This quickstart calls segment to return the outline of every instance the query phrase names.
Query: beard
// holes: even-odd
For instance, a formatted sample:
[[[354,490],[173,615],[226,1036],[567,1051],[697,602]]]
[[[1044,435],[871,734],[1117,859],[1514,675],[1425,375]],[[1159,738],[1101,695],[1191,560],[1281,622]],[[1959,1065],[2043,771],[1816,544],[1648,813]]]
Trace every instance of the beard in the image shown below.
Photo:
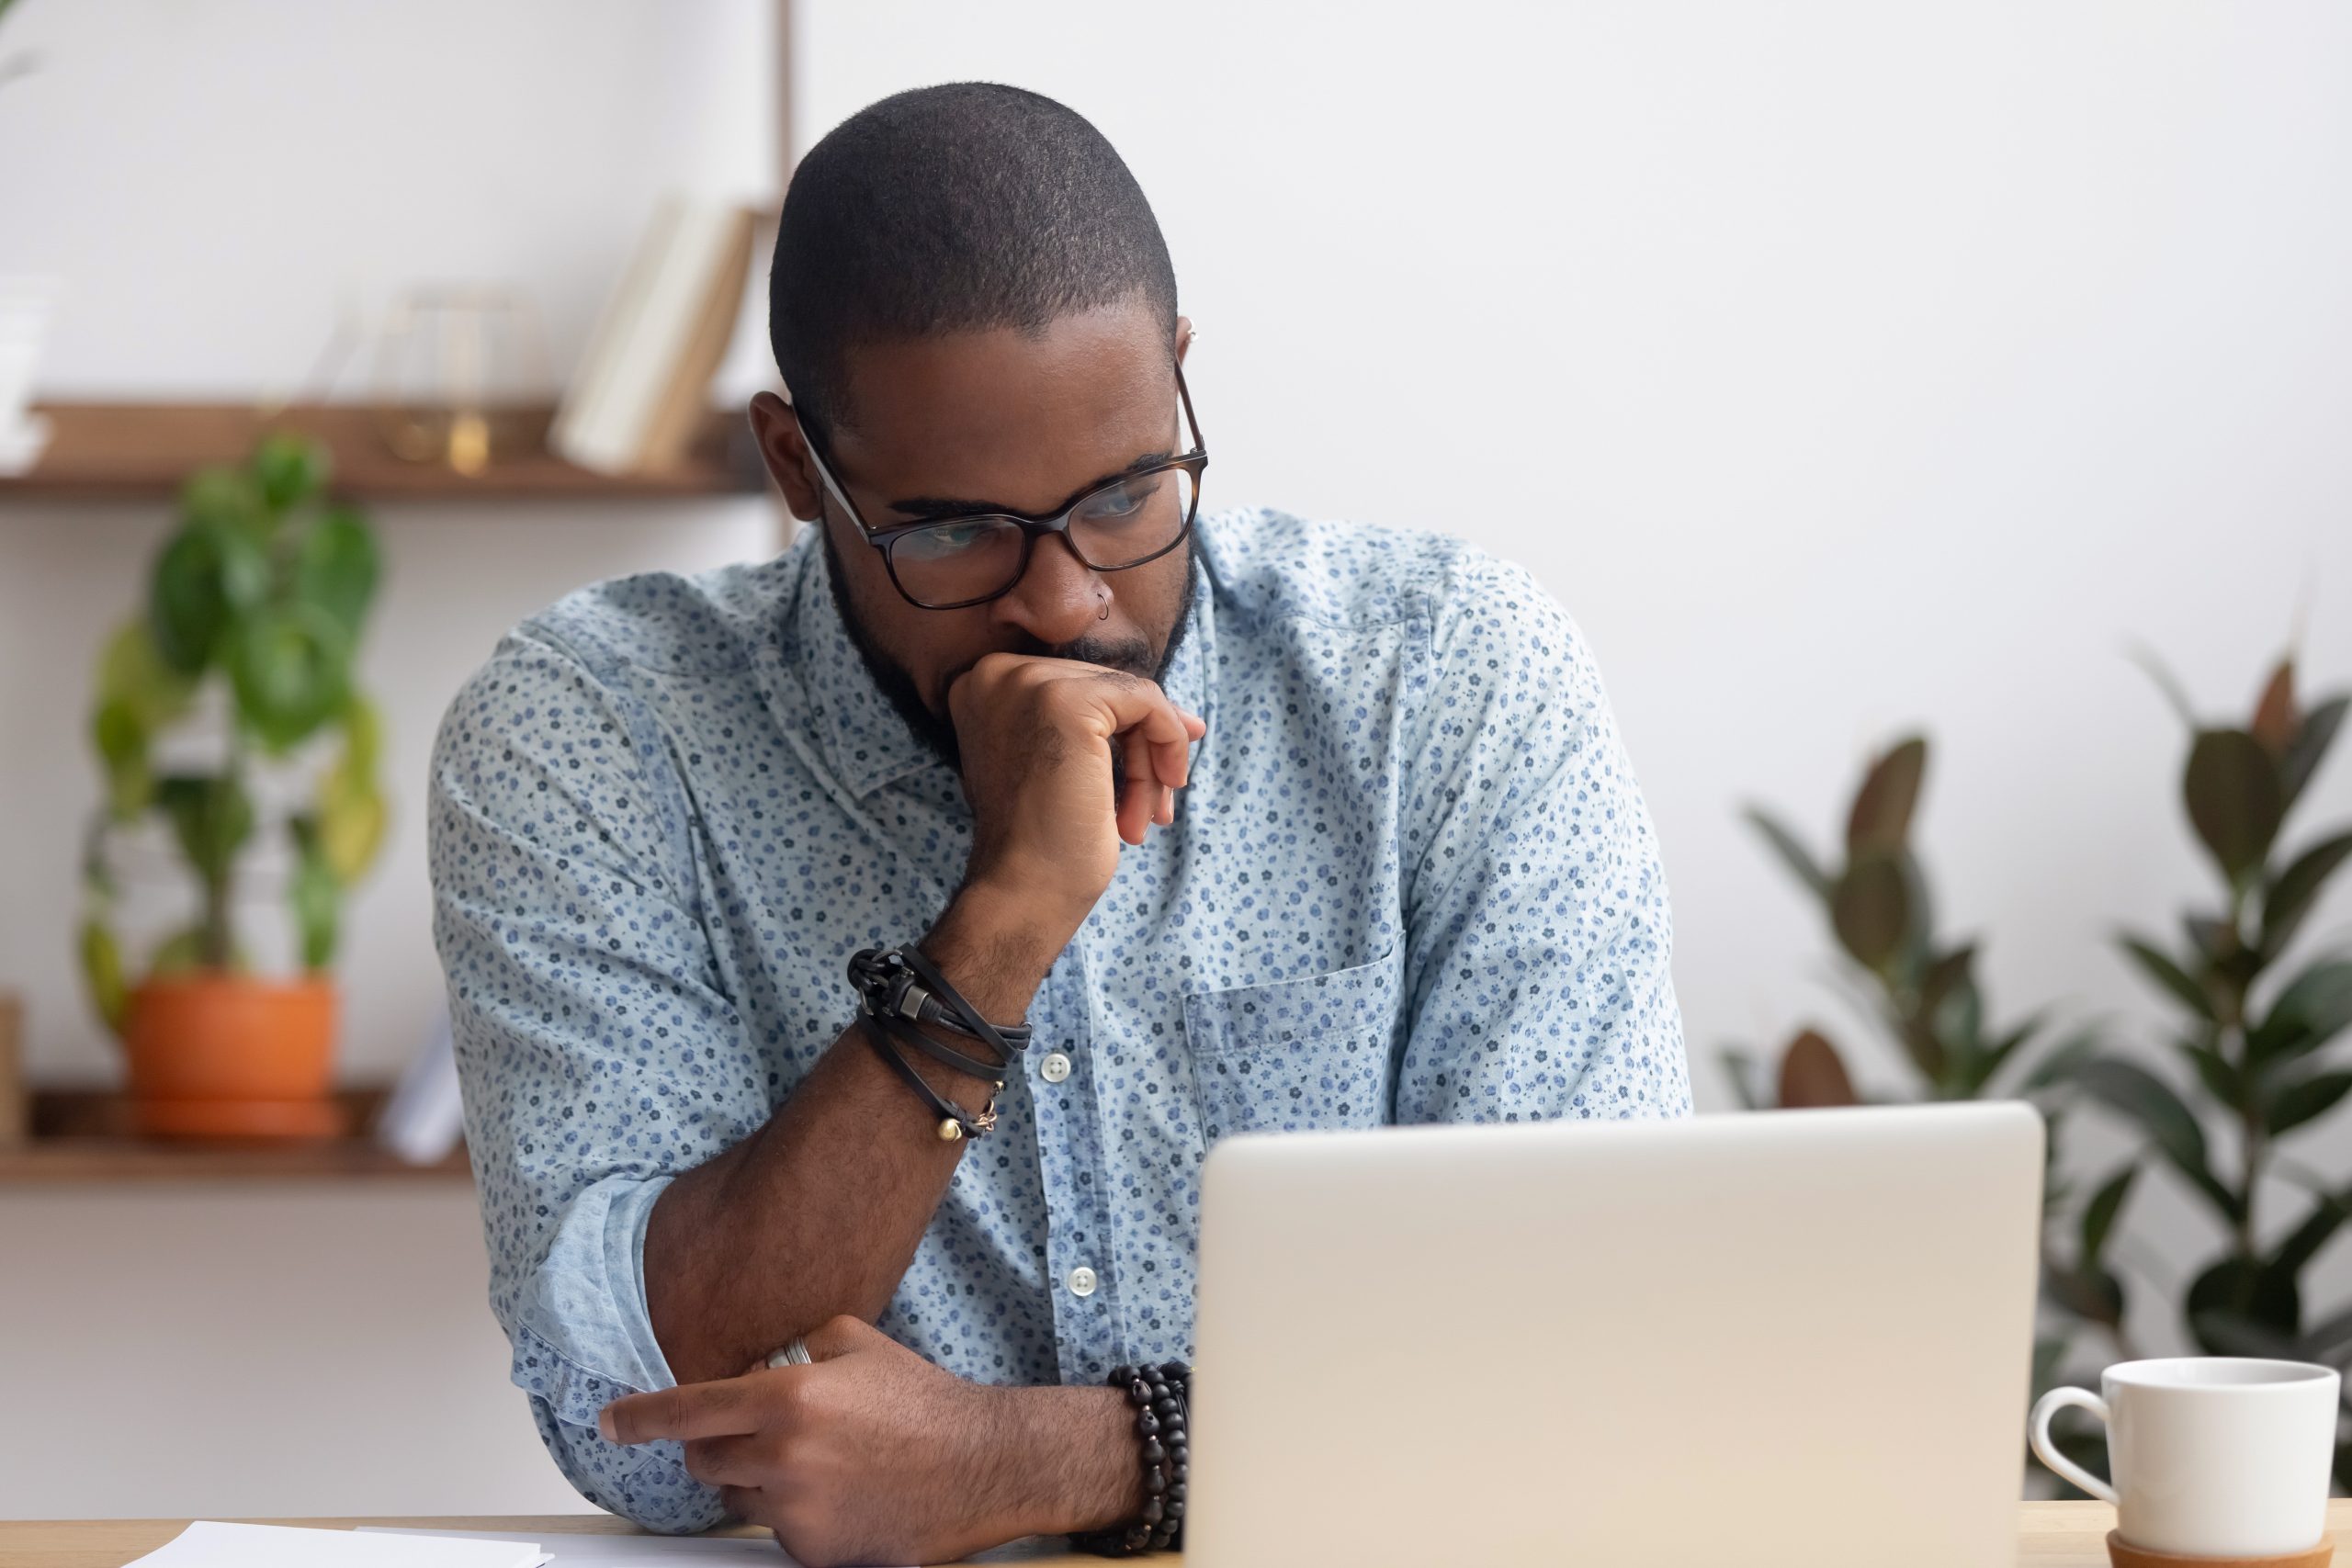
[[[817,524],[827,559],[829,584],[836,611],[869,676],[920,741],[953,771],[961,774],[960,750],[952,721],[927,703],[911,676],[870,638],[850,601],[842,563],[830,528],[821,521]],[[1161,682],[1185,637],[1200,567],[1193,536],[1184,541],[1186,572],[1180,610],[1165,647],[1156,658],[1144,639],[1086,637],[1058,646],[1022,635],[1014,644],[996,651],[1085,662]],[[1114,783],[1123,782],[1122,751],[1114,746],[1112,752]]]

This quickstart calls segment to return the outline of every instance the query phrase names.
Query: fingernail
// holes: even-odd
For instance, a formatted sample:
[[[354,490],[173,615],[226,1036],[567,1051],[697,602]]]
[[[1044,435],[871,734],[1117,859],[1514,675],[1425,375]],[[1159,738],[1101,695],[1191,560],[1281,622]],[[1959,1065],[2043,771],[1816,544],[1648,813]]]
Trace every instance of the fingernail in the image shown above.
[[[600,1409],[598,1416],[598,1425],[601,1436],[608,1442],[618,1442],[609,1406]]]

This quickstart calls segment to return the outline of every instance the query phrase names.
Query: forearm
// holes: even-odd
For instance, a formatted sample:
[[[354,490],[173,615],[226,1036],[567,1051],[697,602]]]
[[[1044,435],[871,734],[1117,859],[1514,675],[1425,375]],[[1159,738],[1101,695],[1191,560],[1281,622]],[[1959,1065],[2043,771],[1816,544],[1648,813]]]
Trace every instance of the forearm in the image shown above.
[[[1124,1391],[1104,1387],[1044,1387],[997,1391],[1006,1399],[1012,1444],[1000,1450],[1007,1461],[995,1481],[1003,1504],[995,1531],[1004,1541],[1035,1535],[1062,1535],[1109,1528],[1138,1517],[1145,1501],[1139,1443]]]
[[[855,1022],[825,1054],[783,1106],[751,1137],[669,1183],[648,1220],[642,1263],[649,1317],[673,1373],[682,1383],[735,1375],[788,1339],[839,1314],[872,1321],[888,1305],[966,1146],[936,1136],[936,1117],[875,1052]],[[1008,1022],[1023,1015],[1065,937],[1026,918],[1019,906],[985,889],[967,889],[922,942],[922,950],[984,1016]],[[986,1104],[991,1086],[909,1054],[927,1082],[970,1112]]]

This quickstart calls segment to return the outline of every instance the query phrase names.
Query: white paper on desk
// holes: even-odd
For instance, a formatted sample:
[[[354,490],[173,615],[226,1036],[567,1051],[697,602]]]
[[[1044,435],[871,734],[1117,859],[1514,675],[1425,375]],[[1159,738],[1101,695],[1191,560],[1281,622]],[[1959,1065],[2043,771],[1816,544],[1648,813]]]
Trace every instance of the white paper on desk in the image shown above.
[[[537,1568],[548,1561],[535,1539],[513,1537],[488,1538],[450,1531],[429,1542],[350,1530],[196,1521],[167,1545],[137,1560],[126,1568]]]
[[[553,1568],[797,1568],[794,1561],[770,1538],[705,1538],[548,1532],[538,1537],[478,1535],[471,1538],[537,1543],[548,1555]],[[360,1527],[364,1532],[397,1536],[465,1535],[469,1533],[390,1527]]]

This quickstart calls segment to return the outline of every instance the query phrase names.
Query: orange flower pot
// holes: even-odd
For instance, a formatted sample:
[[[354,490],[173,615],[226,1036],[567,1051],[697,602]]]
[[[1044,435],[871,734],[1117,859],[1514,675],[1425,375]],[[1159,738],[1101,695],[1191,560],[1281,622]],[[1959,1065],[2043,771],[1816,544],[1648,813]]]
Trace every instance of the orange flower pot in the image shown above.
[[[165,1137],[243,1139],[324,1139],[346,1131],[342,1107],[329,1096],[337,1010],[334,986],[322,978],[274,982],[239,975],[203,972],[146,981],[131,994],[125,1034],[136,1126],[144,1134]]]

